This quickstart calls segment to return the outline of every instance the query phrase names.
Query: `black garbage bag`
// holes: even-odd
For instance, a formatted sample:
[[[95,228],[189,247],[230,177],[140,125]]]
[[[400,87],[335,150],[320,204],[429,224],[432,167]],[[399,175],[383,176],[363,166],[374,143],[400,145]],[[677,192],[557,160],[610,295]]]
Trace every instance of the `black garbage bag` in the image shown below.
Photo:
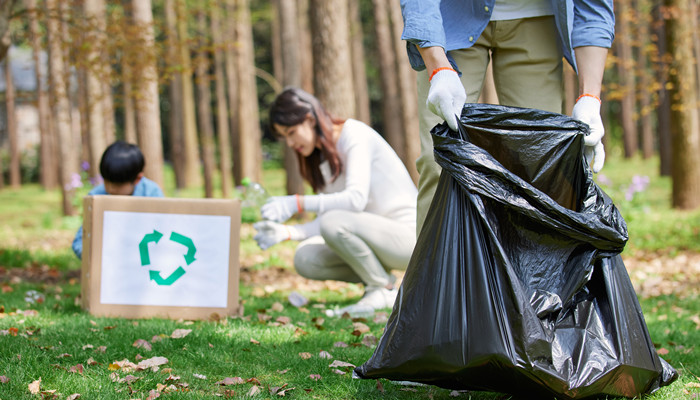
[[[382,378],[423,383],[452,389],[506,392],[519,397],[577,399],[616,396],[632,397],[652,392],[678,378],[676,370],[658,356],[653,345],[634,290],[620,256],[627,239],[626,223],[610,199],[594,182],[583,157],[583,137],[588,131],[587,125],[563,115],[536,110],[480,104],[465,104],[460,121],[460,132],[451,131],[444,123],[432,129],[435,158],[443,169],[436,192],[383,335],[372,357],[354,371],[361,378]]]

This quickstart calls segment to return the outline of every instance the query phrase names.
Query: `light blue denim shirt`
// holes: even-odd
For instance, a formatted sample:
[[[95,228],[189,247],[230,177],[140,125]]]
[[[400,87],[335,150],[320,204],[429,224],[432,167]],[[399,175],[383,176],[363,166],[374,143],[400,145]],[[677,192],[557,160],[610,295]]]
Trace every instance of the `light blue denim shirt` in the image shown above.
[[[489,23],[495,0],[400,0],[404,22],[402,39],[406,40],[409,60],[413,68],[420,71],[426,68],[416,47],[440,46],[446,50],[451,63],[456,66],[449,54],[450,50],[469,48],[474,44]],[[555,19],[563,54],[572,66],[576,67],[573,48],[583,46],[593,46],[610,48],[614,37],[615,18],[613,11],[613,0],[550,0]]]
[[[144,177],[142,177],[135,187],[132,196],[149,197],[164,197],[164,195],[157,183]],[[83,236],[83,230],[81,225],[75,236],[72,244],[72,248],[77,257],[81,259],[83,246],[82,240]],[[108,195],[105,188],[104,184],[100,184],[91,190],[87,195]]]

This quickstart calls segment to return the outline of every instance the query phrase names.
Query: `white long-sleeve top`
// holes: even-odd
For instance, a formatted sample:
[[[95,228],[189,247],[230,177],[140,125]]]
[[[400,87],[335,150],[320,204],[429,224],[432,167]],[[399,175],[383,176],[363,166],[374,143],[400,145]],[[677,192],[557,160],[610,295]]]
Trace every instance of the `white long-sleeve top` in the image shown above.
[[[344,124],[337,142],[336,147],[342,163],[342,170],[335,181],[331,181],[331,172],[327,161],[321,164],[321,170],[327,184],[319,195],[305,195],[305,205],[313,205],[312,209],[306,206],[307,211],[316,211],[319,216],[330,210],[338,209],[372,213],[403,222],[410,226],[416,226],[416,212],[417,189],[403,163],[391,147],[373,128],[358,120],[348,119]],[[307,237],[320,234],[318,219],[298,227]]]

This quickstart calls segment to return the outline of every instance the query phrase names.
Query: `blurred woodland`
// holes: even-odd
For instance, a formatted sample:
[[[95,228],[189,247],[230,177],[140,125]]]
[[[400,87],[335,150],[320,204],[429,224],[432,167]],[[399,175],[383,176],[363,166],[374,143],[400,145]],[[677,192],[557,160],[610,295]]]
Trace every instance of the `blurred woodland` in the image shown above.
[[[172,165],[176,188],[203,187],[203,196],[212,197],[216,192],[227,198],[244,179],[260,181],[264,158],[270,157],[265,144],[275,143],[268,128],[266,110],[276,93],[286,86],[297,86],[315,94],[332,113],[343,118],[355,118],[369,123],[385,137],[417,180],[414,162],[419,153],[415,72],[410,68],[401,36],[403,26],[399,0],[0,0],[0,56],[4,78],[0,78],[0,189],[38,181],[46,190],[62,190],[64,215],[76,214],[74,197],[82,175],[97,179],[99,159],[105,147],[117,138],[139,144],[147,160],[145,175],[163,186],[165,163]],[[616,0],[616,38],[608,58],[603,92],[603,114],[608,154],[619,148],[622,157],[660,158],[660,174],[672,177],[672,205],[680,209],[700,208],[700,18],[697,0]],[[275,155],[287,171],[287,193],[304,192],[294,153],[278,146]],[[569,115],[578,91],[573,70],[565,63],[566,101],[562,109]],[[497,102],[488,78],[479,102]],[[34,120],[36,127],[21,128]],[[27,131],[37,131],[35,140]]]

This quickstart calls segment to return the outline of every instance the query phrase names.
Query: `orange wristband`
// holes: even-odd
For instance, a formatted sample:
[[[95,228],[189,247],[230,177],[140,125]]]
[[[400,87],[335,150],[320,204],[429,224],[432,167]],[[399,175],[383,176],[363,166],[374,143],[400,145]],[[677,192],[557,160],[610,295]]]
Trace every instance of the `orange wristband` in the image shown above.
[[[298,213],[301,213],[303,210],[301,204],[301,200],[299,194],[295,194],[296,198],[297,207],[298,211]]]
[[[590,97],[594,98],[600,102],[602,105],[602,103],[601,99],[597,96],[591,94],[585,93],[583,94],[582,94],[576,99],[575,103],[578,102],[581,98],[586,97]]]
[[[435,74],[443,70],[450,70],[456,72],[453,68],[449,67],[441,67],[433,70],[429,78],[429,81],[431,81]]]

